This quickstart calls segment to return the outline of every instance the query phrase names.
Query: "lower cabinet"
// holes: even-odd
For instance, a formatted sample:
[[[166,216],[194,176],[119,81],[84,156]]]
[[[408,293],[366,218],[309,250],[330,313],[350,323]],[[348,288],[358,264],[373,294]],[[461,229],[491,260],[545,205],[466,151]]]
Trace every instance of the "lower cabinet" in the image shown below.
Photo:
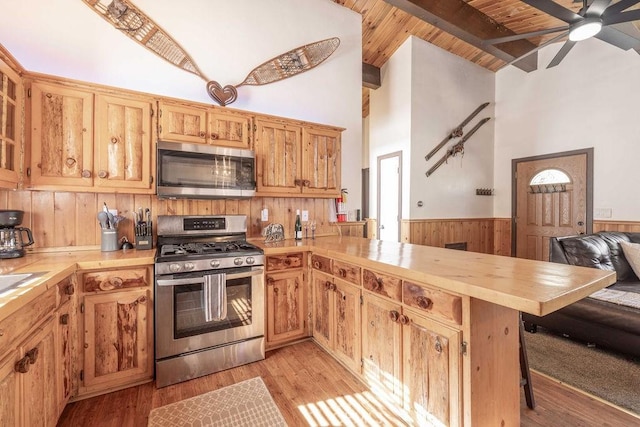
[[[0,396],[3,396],[0,400],[0,425],[5,426],[19,426],[20,415],[19,413],[21,400],[19,396],[20,391],[18,383],[20,374],[15,371],[15,362],[20,359],[17,351],[12,351],[2,360],[0,360]]]
[[[345,281],[319,271],[313,270],[312,284],[314,303],[313,335],[317,342],[328,350],[338,359],[353,371],[359,374],[361,369],[361,343],[360,334],[361,312],[360,288]]]
[[[81,283],[83,291],[80,304],[82,321],[80,342],[82,347],[82,356],[78,397],[86,397],[120,389],[153,380],[154,367],[153,360],[153,330],[152,267],[141,267],[129,269],[87,272],[81,274]]]
[[[462,421],[461,416],[461,391],[459,387],[461,379],[461,365],[460,352],[461,332],[455,329],[423,316],[417,312],[403,307],[398,303],[364,292],[362,313],[363,379],[374,391],[404,408],[405,415],[418,422],[419,425],[460,425]]]
[[[304,253],[293,253],[292,254],[268,256],[266,266],[267,273],[265,277],[266,285],[266,349],[271,349],[309,336],[309,321],[310,315],[309,310],[306,271],[304,267]]]

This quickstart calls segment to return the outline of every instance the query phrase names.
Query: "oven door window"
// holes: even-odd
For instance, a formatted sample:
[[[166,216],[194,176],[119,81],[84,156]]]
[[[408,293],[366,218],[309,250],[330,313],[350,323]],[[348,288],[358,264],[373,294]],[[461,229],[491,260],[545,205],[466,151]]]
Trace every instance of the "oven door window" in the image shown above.
[[[174,287],[174,335],[175,339],[244,326],[251,325],[252,321],[251,288],[251,277],[226,280],[227,306],[226,315],[224,319],[207,321],[207,305],[203,284],[177,286]]]

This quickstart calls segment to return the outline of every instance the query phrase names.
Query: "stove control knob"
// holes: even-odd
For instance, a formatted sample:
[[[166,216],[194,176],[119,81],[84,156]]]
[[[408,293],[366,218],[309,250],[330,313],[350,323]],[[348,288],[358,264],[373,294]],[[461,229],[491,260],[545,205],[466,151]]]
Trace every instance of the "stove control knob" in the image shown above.
[[[239,266],[243,264],[243,259],[241,258],[235,258],[234,260],[234,264]]]
[[[220,266],[220,261],[218,260],[212,260],[210,263],[211,267],[216,268]]]
[[[192,262],[186,262],[184,265],[184,269],[187,270],[193,270],[195,266]]]
[[[246,263],[249,264],[253,264],[255,263],[255,259],[251,256],[246,258]]]
[[[169,270],[172,272],[179,272],[182,268],[180,264],[173,263],[169,265]]]

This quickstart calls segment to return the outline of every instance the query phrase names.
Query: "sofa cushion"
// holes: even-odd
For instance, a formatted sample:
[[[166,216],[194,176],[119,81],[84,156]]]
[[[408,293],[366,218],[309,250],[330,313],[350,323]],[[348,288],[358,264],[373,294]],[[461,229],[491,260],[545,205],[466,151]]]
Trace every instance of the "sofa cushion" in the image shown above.
[[[628,232],[626,233],[625,233],[629,238],[631,242],[636,243],[640,243],[640,232]]]
[[[596,235],[582,235],[562,240],[562,244],[569,264],[579,266],[598,268],[603,270],[616,271],[611,260],[611,254],[608,246],[600,236]]]
[[[628,261],[636,275],[640,276],[640,244],[636,243],[625,242],[621,242],[621,246]]]
[[[610,252],[611,261],[616,272],[618,281],[637,281],[638,277],[632,268],[621,246],[622,242],[626,243],[630,242],[629,236],[625,233],[621,232],[601,231],[596,234],[602,238],[609,248]]]

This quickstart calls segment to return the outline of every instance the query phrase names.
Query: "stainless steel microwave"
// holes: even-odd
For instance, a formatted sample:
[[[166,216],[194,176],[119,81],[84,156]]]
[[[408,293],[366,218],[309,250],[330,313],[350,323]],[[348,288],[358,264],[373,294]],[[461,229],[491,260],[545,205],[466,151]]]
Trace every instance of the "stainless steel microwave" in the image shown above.
[[[157,145],[157,196],[163,198],[200,198],[204,199],[219,198],[228,198],[235,199],[252,197],[255,193],[256,186],[255,175],[255,155],[253,151],[249,150],[212,146],[203,144],[185,144],[160,141]]]

